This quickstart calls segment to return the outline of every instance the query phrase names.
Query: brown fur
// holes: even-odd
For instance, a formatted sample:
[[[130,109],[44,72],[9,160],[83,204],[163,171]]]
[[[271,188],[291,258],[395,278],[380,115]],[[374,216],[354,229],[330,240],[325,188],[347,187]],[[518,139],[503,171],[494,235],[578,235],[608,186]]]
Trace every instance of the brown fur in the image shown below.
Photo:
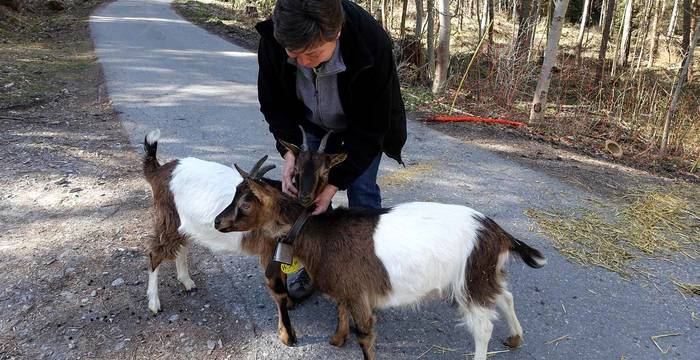
[[[349,332],[348,315],[352,316],[357,328],[357,337],[366,359],[374,359],[374,338],[372,308],[375,300],[388,294],[390,287],[388,275],[381,261],[374,252],[373,235],[379,215],[389,210],[370,210],[336,209],[311,218],[294,244],[294,254],[304,265],[317,289],[335,299],[339,305],[339,320],[337,330],[331,341],[333,345],[342,346]],[[271,186],[247,178],[238,188],[233,203],[217,217],[217,229],[224,231],[254,231],[242,242],[243,250],[258,253],[264,259],[270,259],[274,252],[277,238],[287,233],[303,209],[296,199]],[[284,320],[286,316],[281,309],[286,294],[280,295],[281,291],[273,291],[273,297],[278,305],[278,313],[280,317],[280,328],[285,328]],[[280,339],[284,341],[292,331],[291,326],[288,330],[280,331]],[[248,207],[247,211],[242,211],[241,207]]]
[[[503,230],[494,222],[487,217],[478,219],[482,226],[477,235],[476,247],[472,251],[467,260],[466,271],[466,287],[471,301],[479,305],[486,307],[493,307],[496,298],[502,291],[502,285],[505,279],[505,274],[504,270],[498,267],[498,261],[501,254],[508,253],[511,247],[510,235]]]
[[[329,172],[331,168],[342,162],[347,158],[347,154],[343,153],[339,154],[331,154],[319,153],[315,151],[302,150],[296,146],[281,140],[281,144],[289,151],[293,153],[296,159],[295,164],[295,172],[298,176],[298,198],[302,205],[307,206],[311,205],[316,197],[317,197],[328,183]]]
[[[154,204],[154,235],[151,239],[149,245],[149,267],[151,271],[158,267],[161,262],[165,260],[174,260],[180,250],[183,246],[187,246],[187,238],[179,233],[180,219],[174,204],[174,198],[169,186],[173,171],[179,162],[175,160],[158,167],[149,166],[147,158],[144,164],[144,174],[152,189]]]

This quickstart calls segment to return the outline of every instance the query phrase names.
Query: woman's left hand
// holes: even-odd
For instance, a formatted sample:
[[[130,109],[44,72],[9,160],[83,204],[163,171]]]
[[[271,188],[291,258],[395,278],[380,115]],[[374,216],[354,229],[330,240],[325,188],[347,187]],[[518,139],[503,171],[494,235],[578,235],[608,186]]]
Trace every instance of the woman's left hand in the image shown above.
[[[326,211],[330,204],[333,197],[338,190],[336,186],[329,184],[328,183],[314,201],[316,205],[315,209],[312,213],[312,215],[317,215],[322,213]]]

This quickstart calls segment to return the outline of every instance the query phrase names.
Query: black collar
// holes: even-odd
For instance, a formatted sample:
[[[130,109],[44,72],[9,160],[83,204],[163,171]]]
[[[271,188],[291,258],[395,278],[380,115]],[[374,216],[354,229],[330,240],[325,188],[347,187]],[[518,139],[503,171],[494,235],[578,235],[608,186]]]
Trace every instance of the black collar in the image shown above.
[[[275,261],[275,254],[279,251],[280,247],[286,247],[291,254],[293,248],[293,244],[296,239],[311,215],[313,209],[309,208],[305,208],[299,216],[288,233],[286,235],[280,236],[277,240],[277,244],[275,249],[275,253],[273,253],[265,270],[265,274],[268,279],[273,278],[275,274],[279,273],[282,262]]]
[[[293,225],[290,230],[286,235],[279,238],[277,242],[287,243],[285,244],[293,245],[294,242],[303,228],[307,221],[311,215],[312,211],[310,208],[305,208],[299,216],[296,221]]]

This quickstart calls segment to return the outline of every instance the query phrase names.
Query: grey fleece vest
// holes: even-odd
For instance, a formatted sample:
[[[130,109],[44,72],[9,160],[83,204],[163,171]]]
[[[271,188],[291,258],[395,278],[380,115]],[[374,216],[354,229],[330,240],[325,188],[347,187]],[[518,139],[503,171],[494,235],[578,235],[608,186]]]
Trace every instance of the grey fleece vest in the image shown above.
[[[336,47],[330,60],[315,69],[307,68],[297,64],[296,59],[288,58],[289,63],[295,65],[297,69],[296,84],[296,90],[297,98],[303,102],[307,109],[306,114],[306,119],[326,130],[342,131],[346,129],[347,125],[345,114],[339,97],[337,79],[337,74],[346,70],[340,51],[340,45],[338,40],[336,40]]]

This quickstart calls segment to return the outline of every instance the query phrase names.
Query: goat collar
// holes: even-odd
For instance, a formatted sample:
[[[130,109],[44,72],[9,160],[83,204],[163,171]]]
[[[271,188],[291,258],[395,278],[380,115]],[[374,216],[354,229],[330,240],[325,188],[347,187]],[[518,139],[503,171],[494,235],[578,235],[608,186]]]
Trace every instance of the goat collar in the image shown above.
[[[310,208],[304,208],[304,209],[295,222],[288,233],[286,235],[279,238],[277,242],[287,243],[285,244],[293,245],[293,243],[296,239],[308,220],[311,215],[312,211]]]
[[[310,208],[305,208],[299,216],[288,233],[278,238],[275,253],[267,266],[265,273],[267,278],[271,278],[273,274],[278,272],[281,264],[291,265],[293,258],[293,244],[296,239],[311,215],[312,211]]]

